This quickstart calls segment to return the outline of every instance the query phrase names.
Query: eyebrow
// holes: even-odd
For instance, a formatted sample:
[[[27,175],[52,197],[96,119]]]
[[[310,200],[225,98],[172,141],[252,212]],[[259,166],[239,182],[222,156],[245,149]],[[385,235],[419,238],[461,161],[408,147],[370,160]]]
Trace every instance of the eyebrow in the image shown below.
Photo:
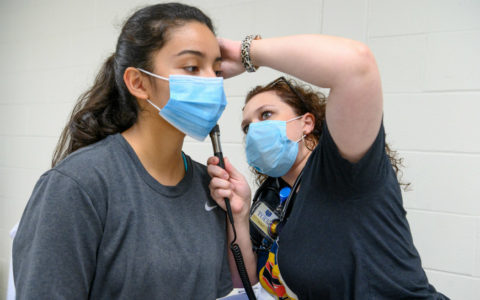
[[[192,50],[186,49],[188,50],[184,50],[178,53],[177,56],[188,55],[188,54],[197,56],[203,58],[205,57],[205,54],[202,52],[196,50]],[[215,62],[222,61],[222,59],[221,57],[217,57],[215,60]]]

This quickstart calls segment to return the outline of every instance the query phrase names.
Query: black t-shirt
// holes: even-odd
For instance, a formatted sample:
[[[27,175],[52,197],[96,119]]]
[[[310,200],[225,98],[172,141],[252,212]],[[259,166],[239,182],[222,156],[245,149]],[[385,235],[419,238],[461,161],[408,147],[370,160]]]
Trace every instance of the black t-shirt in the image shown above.
[[[353,164],[342,158],[325,124],[321,138],[306,164],[301,185],[290,215],[279,237],[278,263],[282,277],[289,288],[301,299],[449,299],[438,292],[429,284],[418,253],[413,243],[403,204],[400,188],[394,171],[385,150],[385,137],[383,123],[376,139],[370,149],[358,163]]]

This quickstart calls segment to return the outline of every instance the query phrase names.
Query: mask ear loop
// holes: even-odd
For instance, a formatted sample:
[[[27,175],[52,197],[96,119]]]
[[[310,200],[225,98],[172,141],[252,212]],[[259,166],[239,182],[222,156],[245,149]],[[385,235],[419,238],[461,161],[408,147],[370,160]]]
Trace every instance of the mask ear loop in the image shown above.
[[[302,118],[305,114],[298,116],[286,121],[286,123]],[[302,133],[302,137],[296,141],[294,142],[299,143],[301,141],[303,141],[306,136],[305,133]]]
[[[167,81],[169,81],[169,79],[165,77],[152,73],[141,68],[136,68],[140,71],[144,73],[153,77]],[[161,111],[162,110],[149,99],[146,99],[146,101],[150,103],[153,106],[159,111]]]
[[[162,110],[150,100],[148,99],[146,99],[146,101],[156,108],[159,112],[160,111]]]
[[[299,143],[300,141],[304,141],[304,139],[306,136],[304,133],[301,138],[296,141],[296,143]]]
[[[290,119],[286,121],[286,123],[299,119],[305,115],[301,115]]]
[[[153,77],[167,81],[169,81],[169,78],[164,77],[150,72],[145,70],[141,68],[136,68],[140,71],[144,73]]]

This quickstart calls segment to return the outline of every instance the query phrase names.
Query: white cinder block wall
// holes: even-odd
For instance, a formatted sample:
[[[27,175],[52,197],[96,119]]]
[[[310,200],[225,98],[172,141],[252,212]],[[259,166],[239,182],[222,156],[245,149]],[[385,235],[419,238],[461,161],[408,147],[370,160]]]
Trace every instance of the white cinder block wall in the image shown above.
[[[245,34],[259,33],[266,37],[304,33],[321,33],[348,37],[367,43],[375,54],[382,75],[385,98],[385,125],[389,142],[405,160],[404,180],[412,183],[410,191],[403,194],[415,242],[430,280],[438,289],[454,299],[480,299],[480,130],[480,0],[370,0],[224,1],[202,0],[188,2],[200,7],[213,19],[220,36],[241,40]],[[75,1],[53,0],[2,0],[0,4],[0,147],[0,299],[4,299],[12,245],[7,233],[20,218],[24,207],[39,176],[49,168],[52,151],[75,100],[91,83],[100,65],[114,47],[123,20],[137,8],[155,1],[125,0],[91,0]],[[220,122],[224,152],[243,172],[248,173],[242,146],[242,137],[239,127],[243,97],[248,89],[258,82],[264,83],[274,78],[278,72],[264,69],[253,75],[244,75],[225,82],[229,104]],[[210,142],[198,143],[187,137],[184,151],[203,163],[212,151]]]

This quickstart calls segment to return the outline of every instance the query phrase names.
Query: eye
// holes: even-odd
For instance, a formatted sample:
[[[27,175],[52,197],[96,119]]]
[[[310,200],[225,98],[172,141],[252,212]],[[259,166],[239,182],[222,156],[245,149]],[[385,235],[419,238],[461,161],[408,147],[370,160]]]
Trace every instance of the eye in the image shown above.
[[[249,124],[245,125],[242,129],[242,130],[244,133],[245,134],[249,133],[248,132],[249,126]]]
[[[265,111],[261,113],[261,119],[264,120],[265,120],[271,117],[272,116],[272,112],[270,111]]]
[[[199,71],[199,68],[196,66],[187,66],[182,68],[184,69],[184,70],[190,73],[194,73]]]

